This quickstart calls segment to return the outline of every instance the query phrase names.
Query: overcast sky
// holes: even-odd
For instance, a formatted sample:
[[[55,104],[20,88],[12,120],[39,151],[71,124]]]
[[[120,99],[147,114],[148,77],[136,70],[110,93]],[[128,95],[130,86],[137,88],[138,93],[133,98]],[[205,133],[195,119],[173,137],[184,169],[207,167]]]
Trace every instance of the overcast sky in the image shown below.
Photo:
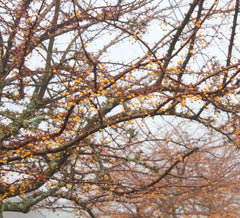
[[[28,213],[27,214],[15,212],[3,212],[3,218],[35,218],[76,218],[76,216],[69,213],[61,212],[54,212],[56,213],[44,211],[40,213],[41,212],[36,211],[32,211]]]

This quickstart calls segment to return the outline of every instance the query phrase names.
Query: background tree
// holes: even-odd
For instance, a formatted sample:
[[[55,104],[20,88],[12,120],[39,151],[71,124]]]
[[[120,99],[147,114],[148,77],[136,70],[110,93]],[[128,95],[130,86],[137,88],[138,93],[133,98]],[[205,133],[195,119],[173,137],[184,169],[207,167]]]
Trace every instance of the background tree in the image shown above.
[[[1,127],[0,140],[1,151],[0,155],[1,175],[0,193],[2,211],[17,211],[25,213],[32,209],[44,208],[53,209],[60,208],[64,209],[71,208],[81,217],[121,216],[132,217],[143,217],[209,215],[213,216],[221,214],[231,217],[239,215],[239,121],[239,52],[237,39],[239,1],[178,1],[124,0],[112,1],[24,0],[2,1],[0,3],[0,51],[1,55],[0,66]]]

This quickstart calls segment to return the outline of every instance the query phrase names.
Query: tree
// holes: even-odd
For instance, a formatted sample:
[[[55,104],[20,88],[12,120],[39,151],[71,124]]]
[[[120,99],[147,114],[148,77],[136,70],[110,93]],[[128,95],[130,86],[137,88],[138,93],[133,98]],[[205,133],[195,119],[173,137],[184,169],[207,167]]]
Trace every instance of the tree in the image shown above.
[[[1,17],[0,48],[1,55],[0,66],[1,127],[0,140],[1,152],[0,156],[1,174],[0,190],[2,211],[17,211],[25,213],[35,208],[74,208],[76,213],[83,217],[119,216],[134,217],[173,217],[199,215],[214,215],[225,214],[230,217],[239,215],[239,139],[239,52],[237,39],[239,1],[219,1],[187,0],[181,1],[121,0],[113,1],[21,0],[6,1],[2,0],[0,4]]]

